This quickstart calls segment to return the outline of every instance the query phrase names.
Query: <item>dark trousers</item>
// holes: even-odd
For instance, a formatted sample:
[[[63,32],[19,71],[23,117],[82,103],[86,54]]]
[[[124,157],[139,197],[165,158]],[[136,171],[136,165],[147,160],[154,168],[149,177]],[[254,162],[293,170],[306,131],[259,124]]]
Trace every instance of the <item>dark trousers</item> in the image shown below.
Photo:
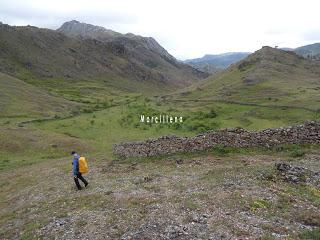
[[[88,183],[83,177],[81,173],[78,173],[77,176],[74,177],[74,180],[76,185],[79,190],[81,189],[81,186],[78,179],[80,179],[85,185],[86,187],[88,184]]]

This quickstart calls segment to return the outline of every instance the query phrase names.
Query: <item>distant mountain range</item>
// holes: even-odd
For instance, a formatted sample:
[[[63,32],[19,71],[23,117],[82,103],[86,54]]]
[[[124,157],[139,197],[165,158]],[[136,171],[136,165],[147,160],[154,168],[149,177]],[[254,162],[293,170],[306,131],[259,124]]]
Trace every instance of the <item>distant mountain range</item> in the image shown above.
[[[188,64],[202,71],[210,73],[215,73],[224,69],[230,66],[230,65],[239,61],[251,54],[250,52],[233,52],[229,53],[225,53],[216,55],[211,55],[209,54],[205,55],[201,58],[189,59],[184,61],[184,63]],[[281,50],[292,51],[296,53],[301,56],[312,59],[316,60],[320,60],[320,43],[316,43],[314,44],[308,45],[296,48],[295,49],[291,48],[281,48]]]
[[[247,52],[229,52],[231,53],[226,53],[215,55],[211,55],[209,54],[205,55],[201,58],[200,58],[185,60],[184,63],[188,64],[202,71],[210,73],[215,73],[230,66],[232,64],[239,61],[247,56],[251,53]]]

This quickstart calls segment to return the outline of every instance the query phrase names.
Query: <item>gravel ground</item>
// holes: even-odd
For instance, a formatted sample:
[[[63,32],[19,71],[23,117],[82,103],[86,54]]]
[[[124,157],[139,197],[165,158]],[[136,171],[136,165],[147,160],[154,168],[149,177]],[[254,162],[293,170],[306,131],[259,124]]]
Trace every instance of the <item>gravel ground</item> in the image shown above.
[[[156,161],[136,161],[124,162],[105,159],[89,159],[90,171],[85,177],[89,180],[89,187],[81,191],[76,191],[70,171],[71,164],[69,159],[52,160],[7,172],[2,172],[0,176],[1,187],[0,216],[0,239],[301,239],[301,233],[315,231],[320,225],[320,198],[319,179],[307,182],[303,177],[297,182],[288,181],[284,174],[277,169],[275,164],[280,162],[320,172],[320,151],[297,158],[287,158],[276,156],[256,155],[227,156],[221,157],[212,155],[184,158],[172,157]]]

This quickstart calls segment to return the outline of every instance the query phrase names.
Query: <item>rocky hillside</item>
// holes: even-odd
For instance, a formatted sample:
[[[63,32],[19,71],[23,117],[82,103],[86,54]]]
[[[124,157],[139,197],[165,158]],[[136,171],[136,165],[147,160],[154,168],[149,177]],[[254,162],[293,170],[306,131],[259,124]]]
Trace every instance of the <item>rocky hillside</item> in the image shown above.
[[[164,57],[172,61],[177,62],[175,58],[168,53],[154,38],[150,37],[144,37],[130,33],[124,34],[119,33],[105,28],[100,26],[96,26],[91,24],[83,23],[75,20],[71,20],[73,21],[66,22],[59,28],[56,30],[68,36],[73,37],[89,39],[96,39],[105,42],[109,42],[113,41],[122,43],[123,44],[132,51],[134,51],[137,53],[142,50],[142,46],[143,47]]]
[[[57,31],[29,26],[21,27],[15,27],[4,24],[0,24],[0,71],[37,85],[58,88],[62,86],[56,81],[67,80],[70,88],[80,80],[101,83],[105,82],[113,88],[127,91],[145,91],[140,87],[136,88],[139,84],[158,91],[165,89],[173,89],[199,81],[207,75],[189,66],[180,63],[167,53],[155,40],[132,35],[123,35],[103,28],[90,25],[84,25],[73,21],[62,25]]]
[[[300,56],[295,53],[269,47],[264,47],[251,55],[217,75],[209,78],[205,82],[187,90],[181,95],[188,99],[200,99],[208,101],[216,100],[230,102],[236,102],[246,104],[276,106],[303,107],[316,110],[320,108],[320,64],[316,61],[311,61]]]
[[[69,36],[74,37],[93,38],[99,40],[111,40],[122,35],[122,34],[119,33],[109,29],[107,29],[103,27],[85,23],[81,23],[75,20],[71,20],[73,21],[66,22],[62,24],[60,28],[57,29],[57,31],[65,34]]]

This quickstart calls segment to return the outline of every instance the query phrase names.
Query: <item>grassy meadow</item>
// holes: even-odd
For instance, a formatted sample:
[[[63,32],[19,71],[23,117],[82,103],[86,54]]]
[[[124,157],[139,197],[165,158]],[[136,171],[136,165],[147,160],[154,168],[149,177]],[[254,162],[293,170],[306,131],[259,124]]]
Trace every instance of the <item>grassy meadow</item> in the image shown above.
[[[104,155],[112,159],[112,145],[124,141],[133,141],[159,137],[165,135],[191,136],[205,131],[231,127],[240,127],[250,130],[258,130],[302,123],[306,120],[319,119],[319,113],[303,109],[252,106],[237,104],[217,102],[185,101],[179,101],[158,97],[147,97],[136,94],[127,94],[113,98],[109,97],[104,101],[91,98],[73,113],[57,112],[48,117],[30,117],[26,116],[20,117],[2,117],[1,122],[1,140],[0,151],[3,160],[0,165],[0,169],[13,168],[17,165],[23,165],[57,157],[67,156],[72,149],[91,155]],[[162,114],[183,117],[183,123],[165,124],[148,124],[139,122],[141,114],[152,116]]]

